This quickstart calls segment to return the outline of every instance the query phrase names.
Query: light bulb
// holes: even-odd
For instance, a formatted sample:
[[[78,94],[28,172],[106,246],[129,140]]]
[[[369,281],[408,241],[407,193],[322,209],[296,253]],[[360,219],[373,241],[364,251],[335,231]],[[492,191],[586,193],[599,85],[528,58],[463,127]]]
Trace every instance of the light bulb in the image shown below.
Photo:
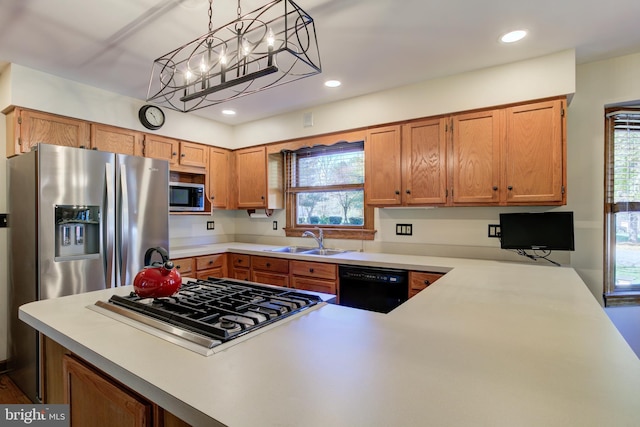
[[[226,65],[227,63],[227,59],[226,57],[224,47],[221,51],[219,58],[219,60],[222,65]]]
[[[187,82],[188,84],[191,78],[192,78],[192,74],[190,70],[187,70],[185,73],[185,78]]]
[[[244,56],[248,56],[250,52],[250,45],[246,38],[243,38],[242,43],[242,52]]]
[[[201,58],[200,66],[200,70],[203,74],[206,71],[207,67],[204,57]]]
[[[268,32],[267,39],[267,43],[268,47],[274,47],[275,41],[275,37],[273,32],[271,28],[270,28]]]

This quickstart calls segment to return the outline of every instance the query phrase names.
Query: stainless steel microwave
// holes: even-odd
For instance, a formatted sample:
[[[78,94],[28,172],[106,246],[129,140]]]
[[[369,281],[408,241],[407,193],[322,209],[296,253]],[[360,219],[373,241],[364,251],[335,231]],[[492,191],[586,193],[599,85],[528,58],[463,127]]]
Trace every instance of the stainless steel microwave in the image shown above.
[[[177,182],[169,182],[169,205],[170,211],[179,212],[200,212],[204,211],[204,205],[205,201],[204,197],[204,184]]]

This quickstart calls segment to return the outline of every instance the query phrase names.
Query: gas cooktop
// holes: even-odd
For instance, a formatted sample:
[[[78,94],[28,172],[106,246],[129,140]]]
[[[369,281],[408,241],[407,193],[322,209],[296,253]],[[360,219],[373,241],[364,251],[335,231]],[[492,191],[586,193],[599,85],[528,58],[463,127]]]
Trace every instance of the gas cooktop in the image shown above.
[[[108,301],[98,301],[95,305],[106,310],[172,335],[210,349],[263,327],[274,323],[323,303],[321,296],[302,291],[228,279],[190,280],[184,283],[178,292],[170,297],[156,298],[141,298],[133,292],[126,296],[113,295]]]

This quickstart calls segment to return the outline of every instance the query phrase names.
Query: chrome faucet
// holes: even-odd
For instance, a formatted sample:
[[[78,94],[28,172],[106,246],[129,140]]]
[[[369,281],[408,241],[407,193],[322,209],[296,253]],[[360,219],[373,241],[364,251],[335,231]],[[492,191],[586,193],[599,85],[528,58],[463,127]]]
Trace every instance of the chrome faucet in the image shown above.
[[[319,227],[317,228],[318,232],[318,238],[312,231],[306,230],[302,235],[302,237],[312,237],[318,244],[318,249],[322,250],[323,248],[324,250],[324,241],[323,230]]]

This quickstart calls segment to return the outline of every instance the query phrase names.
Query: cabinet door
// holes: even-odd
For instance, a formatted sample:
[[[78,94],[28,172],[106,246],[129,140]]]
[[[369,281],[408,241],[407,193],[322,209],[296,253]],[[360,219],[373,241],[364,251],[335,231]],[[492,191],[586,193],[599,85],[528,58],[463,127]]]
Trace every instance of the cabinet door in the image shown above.
[[[564,182],[563,175],[565,158],[564,154],[563,121],[563,102],[557,100],[506,108],[506,127],[504,169],[505,200],[509,204],[531,203],[542,202],[562,202],[564,197]]]
[[[157,136],[153,135],[145,134],[144,139],[144,156],[150,158],[160,159],[169,161],[170,166],[172,165],[176,165],[178,161],[179,141],[174,139]]]
[[[152,404],[110,379],[100,374],[77,360],[71,356],[65,355],[63,360],[64,386],[66,401],[70,406],[71,425],[78,426],[87,426],[96,425],[97,420],[103,427],[138,426],[152,426]]]
[[[90,124],[81,120],[68,118],[45,113],[36,112],[27,110],[21,110],[18,120],[20,128],[19,136],[20,152],[29,152],[33,146],[40,142],[44,143],[64,146],[88,148],[90,143]]]
[[[209,146],[206,145],[180,141],[180,156],[179,163],[184,166],[188,166],[205,168],[207,167],[208,159]]]
[[[407,205],[446,204],[446,135],[445,128],[447,119],[441,118],[440,119],[428,120],[403,125],[402,145],[403,171],[403,203]]]
[[[285,274],[272,273],[263,271],[257,271],[253,270],[252,273],[251,280],[255,282],[277,286],[285,287],[289,287],[289,275]]]
[[[495,204],[499,203],[500,180],[500,146],[501,136],[500,127],[501,110],[491,110],[487,111],[457,115],[453,116],[452,125],[453,127],[451,173],[452,200],[454,204]]]
[[[235,152],[236,158],[237,190],[237,208],[241,209],[260,208],[266,208],[267,179],[266,168],[266,151],[265,146],[239,150]]]
[[[308,278],[309,277],[292,276],[292,287],[296,289],[325,293],[334,295],[337,294],[336,287],[336,280],[324,280]]]
[[[143,152],[142,147],[142,134],[138,132],[110,126],[98,124],[91,124],[91,148],[102,151],[138,156],[142,156]]]
[[[365,202],[369,205],[384,206],[399,205],[401,201],[402,172],[401,167],[401,126],[390,126],[386,127],[373,129],[367,132],[365,143]]]
[[[228,199],[229,179],[230,167],[229,169],[230,154],[229,150],[213,147],[209,147],[209,154],[208,187],[208,196],[211,202],[212,208],[223,209],[228,208]]]

